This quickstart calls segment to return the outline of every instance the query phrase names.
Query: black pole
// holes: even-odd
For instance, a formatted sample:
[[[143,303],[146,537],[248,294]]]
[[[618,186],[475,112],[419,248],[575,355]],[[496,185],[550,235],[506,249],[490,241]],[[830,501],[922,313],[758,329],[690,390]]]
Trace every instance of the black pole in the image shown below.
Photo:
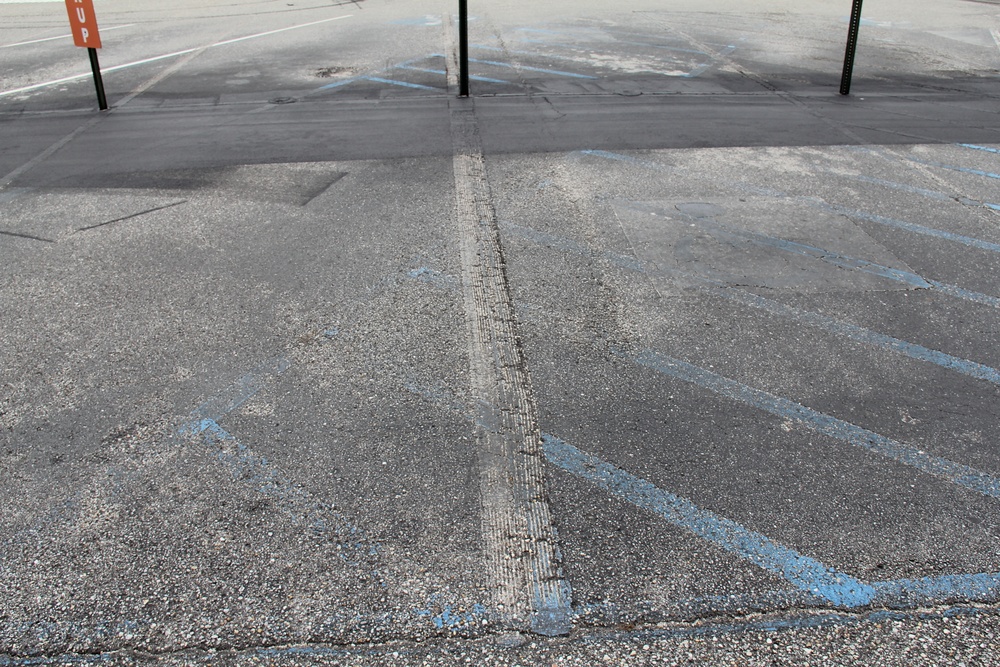
[[[469,97],[469,75],[468,52],[468,21],[467,0],[459,0],[459,61],[460,97]]]
[[[849,95],[859,32],[860,27],[862,7],[862,0],[853,0],[852,14],[851,15],[845,56],[844,67],[841,81],[840,92],[841,95]]]
[[[88,48],[89,55],[95,83],[100,110],[107,110],[108,108],[100,67],[98,60],[97,52],[97,48]]]

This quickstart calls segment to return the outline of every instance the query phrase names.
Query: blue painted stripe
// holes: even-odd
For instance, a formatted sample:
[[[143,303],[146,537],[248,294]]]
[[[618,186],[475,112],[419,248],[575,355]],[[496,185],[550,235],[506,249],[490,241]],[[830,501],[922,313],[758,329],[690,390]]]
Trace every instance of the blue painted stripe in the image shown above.
[[[946,294],[984,305],[990,306],[996,308],[1000,308],[1000,298],[966,289],[953,285],[943,283],[933,280],[928,280],[932,287]]]
[[[447,72],[442,70],[423,68],[407,65],[397,65],[395,69],[403,69],[447,76]],[[470,74],[469,78],[474,81],[503,84],[509,84],[509,81],[474,75]]]
[[[917,163],[953,171],[986,177],[993,179],[1000,179],[1000,174],[986,171],[941,163],[937,162],[920,160],[913,158],[908,158],[912,161]]]
[[[979,249],[993,252],[1000,253],[1000,244],[990,242],[970,237],[928,227],[909,222],[847,208],[839,205],[825,204],[823,208],[851,217],[870,221],[920,234],[948,240]]]
[[[954,201],[954,197],[948,195],[944,193],[887,180],[861,175],[847,175],[834,172],[826,172],[828,173],[858,181],[879,185],[892,189],[919,194],[926,197],[940,201]]]
[[[521,65],[514,65],[497,61],[484,60],[480,59],[469,58],[470,62],[489,65],[504,68],[529,71],[583,79],[595,79],[598,77],[571,72],[532,67]]]
[[[938,603],[954,600],[969,601],[993,601],[1000,595],[1000,573],[969,574],[948,575],[880,582],[872,584],[876,591],[878,601],[889,606],[904,605],[908,606]]]
[[[1000,154],[1000,149],[983,146],[979,145],[971,144],[960,143],[959,146],[966,148],[982,151],[998,154]]]
[[[427,90],[440,92],[444,89],[435,87],[390,79],[374,76],[363,76],[362,79],[375,82],[422,90]]]
[[[880,333],[817,313],[797,308],[741,290],[725,289],[713,292],[735,302],[791,319],[864,343],[868,344],[921,361],[932,363],[959,373],[1000,386],[1000,371],[991,367]]]
[[[712,229],[713,234],[725,237],[743,239],[768,247],[813,258],[845,268],[858,270],[890,279],[920,289],[927,289],[931,287],[931,283],[913,272],[893,268],[806,244],[748,231],[739,231],[727,228],[720,224],[707,219],[699,219],[699,223],[704,227]]]
[[[317,533],[336,536],[348,547],[367,555],[374,555],[377,551],[374,544],[366,547],[362,544],[359,529],[347,522],[343,516],[329,505],[317,500],[299,484],[279,474],[267,459],[256,455],[245,445],[239,442],[213,419],[194,419],[179,430],[179,435],[196,439],[208,448],[216,459],[227,467],[233,479],[249,485],[259,493],[272,499],[278,509],[291,518],[294,525],[303,526]]]
[[[932,288],[945,294],[983,305],[1000,308],[1000,298],[960,287],[924,278],[912,272],[893,268],[816,247],[751,232],[738,232],[734,230],[725,229],[720,225],[706,219],[699,220],[705,228],[711,227],[716,235],[745,239],[766,246],[815,258],[841,267],[860,270],[864,272],[894,280],[918,289]]]
[[[934,364],[962,374],[1000,386],[1000,371],[989,366],[932,349],[817,313],[800,309],[746,291],[731,288],[725,283],[686,273],[677,272],[680,277],[694,282],[721,288],[711,293],[745,305],[804,323],[870,345],[917,360]],[[607,251],[599,252],[567,238],[541,232],[527,227],[501,222],[502,229],[534,243],[560,251],[586,257],[600,257],[621,268],[642,273],[648,273],[641,261],[633,257]],[[929,283],[933,286],[946,292],[959,288],[942,284]],[[961,298],[978,299],[987,295],[963,294]],[[987,301],[989,305],[1000,305]]]
[[[320,87],[311,92],[313,93],[321,91],[335,88],[349,84],[360,80],[365,77],[360,76],[356,76],[352,77],[330,83]]]
[[[790,419],[819,433],[899,462],[957,485],[994,498],[1000,498],[1000,479],[970,467],[942,458],[933,456],[918,448],[892,439],[761,390],[755,389],[680,360],[647,350],[633,357],[620,355],[638,364],[669,376],[689,382],[725,397],[767,412],[784,419]]]
[[[551,463],[604,489],[644,510],[654,512],[672,524],[687,530],[727,551],[780,576],[796,587],[820,597],[837,606],[856,607],[869,603],[875,595],[874,589],[846,574],[832,570],[818,561],[772,541],[764,535],[747,529],[735,522],[698,507],[690,501],[663,490],[648,482],[578,449],[550,435],[544,435],[543,440],[544,453]]]
[[[242,376],[223,392],[205,401],[192,412],[190,418],[195,421],[205,419],[217,419],[239,407],[258,392],[268,382],[275,376],[282,373],[290,367],[290,361],[283,357],[276,357],[266,361],[252,371]]]

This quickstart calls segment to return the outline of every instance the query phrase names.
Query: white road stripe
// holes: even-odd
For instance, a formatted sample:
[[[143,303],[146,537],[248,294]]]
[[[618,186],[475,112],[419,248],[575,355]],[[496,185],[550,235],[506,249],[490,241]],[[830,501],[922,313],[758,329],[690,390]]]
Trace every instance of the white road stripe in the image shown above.
[[[214,43],[207,46],[187,49],[124,64],[102,68],[102,73],[106,73],[192,53],[202,49],[207,49],[274,34],[343,19],[349,18],[354,15],[343,15],[336,17],[330,18],[280,29]],[[89,72],[42,83],[5,91],[0,91],[0,97],[6,96],[57,85],[92,76],[92,74]]]

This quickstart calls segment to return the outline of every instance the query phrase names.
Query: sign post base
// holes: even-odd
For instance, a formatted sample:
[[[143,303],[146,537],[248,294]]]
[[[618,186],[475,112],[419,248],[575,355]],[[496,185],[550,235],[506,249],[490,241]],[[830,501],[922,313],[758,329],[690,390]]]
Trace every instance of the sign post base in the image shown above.
[[[100,110],[107,110],[108,108],[97,52],[96,48],[88,48],[89,55],[95,83],[99,106]]]

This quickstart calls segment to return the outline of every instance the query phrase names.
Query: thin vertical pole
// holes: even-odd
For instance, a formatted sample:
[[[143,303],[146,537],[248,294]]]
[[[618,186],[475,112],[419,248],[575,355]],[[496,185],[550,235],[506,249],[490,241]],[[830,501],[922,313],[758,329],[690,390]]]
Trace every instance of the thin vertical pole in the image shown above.
[[[97,52],[97,48],[88,48],[89,55],[95,83],[100,110],[107,110],[108,108],[100,67],[98,60]]]
[[[460,97],[469,97],[468,29],[468,19],[467,0],[459,0],[459,53]]]
[[[851,15],[845,56],[844,67],[841,81],[840,90],[840,95],[849,95],[850,89],[861,19],[862,7],[862,0],[853,0],[852,14]]]

